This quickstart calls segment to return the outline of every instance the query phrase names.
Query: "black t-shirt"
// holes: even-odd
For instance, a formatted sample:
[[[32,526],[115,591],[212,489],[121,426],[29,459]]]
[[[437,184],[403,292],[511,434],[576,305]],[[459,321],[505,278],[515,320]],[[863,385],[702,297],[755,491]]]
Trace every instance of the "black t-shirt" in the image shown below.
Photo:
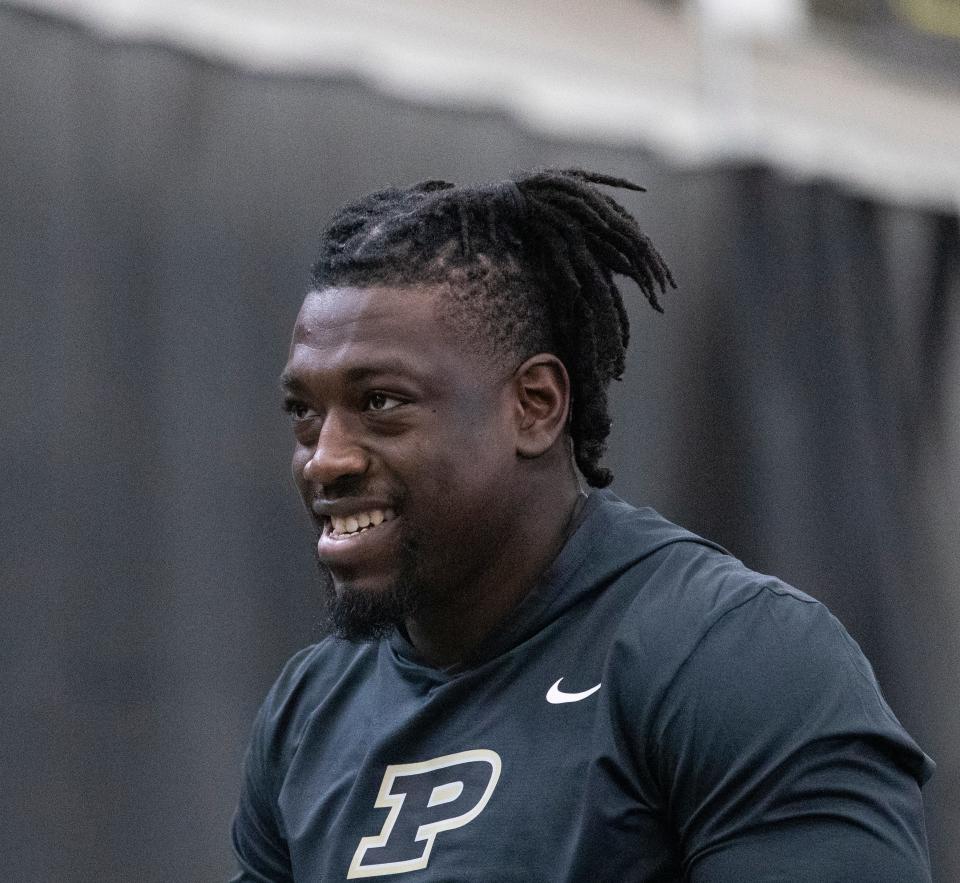
[[[442,671],[426,666],[400,633],[379,643],[354,644],[330,638],[293,656],[272,688],[255,722],[232,839],[241,869],[236,881],[323,881],[379,877],[400,881],[792,881],[925,881],[930,877],[919,787],[934,768],[884,703],[868,661],[824,605],[773,578],[752,572],[721,548],[671,524],[649,509],[635,509],[608,492],[596,492],[587,500],[581,524],[537,587],[466,665]]]

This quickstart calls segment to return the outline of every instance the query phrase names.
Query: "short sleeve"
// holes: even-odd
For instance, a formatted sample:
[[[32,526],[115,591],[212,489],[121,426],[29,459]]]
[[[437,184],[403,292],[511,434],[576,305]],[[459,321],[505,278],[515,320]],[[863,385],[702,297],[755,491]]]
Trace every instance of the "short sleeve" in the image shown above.
[[[735,881],[788,881],[792,883],[871,880],[875,883],[908,883],[931,880],[919,787],[934,767],[901,726],[881,696],[871,668],[854,641],[824,606],[801,594],[765,585],[747,600],[724,613],[703,636],[677,672],[658,711],[655,736],[657,770],[674,830],[678,833],[685,877],[695,883]]]
[[[232,845],[240,870],[230,883],[292,883],[293,878],[288,847],[277,805],[277,797],[283,776],[287,743],[291,736],[291,712],[295,704],[295,695],[301,663],[313,648],[305,648],[289,660],[261,706],[255,719],[243,767],[243,776],[239,801],[232,825]]]
[[[245,759],[242,785],[238,806],[232,823],[232,845],[241,872],[232,879],[232,883],[281,883],[292,880],[285,840],[280,832],[274,809],[274,799],[271,794],[271,784],[263,763],[264,720],[267,716],[262,707],[255,724],[251,741]]]

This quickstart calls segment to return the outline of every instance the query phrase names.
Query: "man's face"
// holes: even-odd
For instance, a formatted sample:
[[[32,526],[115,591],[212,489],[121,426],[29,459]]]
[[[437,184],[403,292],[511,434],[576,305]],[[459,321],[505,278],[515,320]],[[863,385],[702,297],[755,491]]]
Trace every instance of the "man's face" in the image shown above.
[[[335,629],[347,637],[370,637],[428,607],[456,611],[482,590],[484,566],[510,539],[510,527],[517,512],[516,451],[510,365],[494,366],[474,353],[437,314],[438,288],[424,287],[332,288],[308,294],[297,320],[283,381],[295,439],[291,471],[318,532],[318,558],[332,579],[331,617]]]

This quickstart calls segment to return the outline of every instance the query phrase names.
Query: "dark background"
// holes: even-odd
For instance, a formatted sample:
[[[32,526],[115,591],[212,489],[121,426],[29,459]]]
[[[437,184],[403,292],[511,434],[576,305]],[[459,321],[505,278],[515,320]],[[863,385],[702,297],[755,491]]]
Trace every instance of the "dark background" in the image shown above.
[[[288,476],[289,435],[276,384],[321,224],[344,201],[383,185],[440,177],[462,182],[497,178],[523,167],[580,165],[628,177],[649,187],[648,195],[619,194],[674,268],[680,287],[659,317],[626,285],[634,332],[627,376],[613,391],[615,423],[608,461],[617,474],[614,490],[724,544],[755,569],[773,572],[829,604],[869,655],[893,710],[940,767],[925,792],[936,880],[960,880],[960,649],[958,578],[960,263],[956,216],[875,202],[827,181],[798,181],[761,167],[680,168],[638,149],[546,140],[502,115],[421,107],[381,96],[356,81],[256,75],[152,45],[109,43],[68,24],[0,7],[0,322],[4,489],[0,506],[2,736],[2,877],[19,881],[202,881],[224,879],[232,869],[228,832],[248,730],[257,706],[286,656],[316,638],[312,540]]]

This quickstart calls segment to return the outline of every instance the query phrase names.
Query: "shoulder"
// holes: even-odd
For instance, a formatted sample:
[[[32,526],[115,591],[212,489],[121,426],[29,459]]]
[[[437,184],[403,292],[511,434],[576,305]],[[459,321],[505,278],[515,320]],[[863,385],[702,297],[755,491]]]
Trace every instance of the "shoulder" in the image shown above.
[[[727,879],[721,868],[746,869],[753,851],[760,848],[767,868],[790,854],[808,852],[811,841],[831,843],[806,870],[810,879],[829,879],[852,855],[860,855],[870,879],[926,879],[920,789],[935,767],[895,717],[883,697],[869,662],[848,632],[821,602],[773,577],[752,571],[731,556],[689,541],[662,547],[640,566],[648,569],[617,634],[617,663],[611,666],[623,724],[634,735],[638,776],[651,793],[663,795],[689,867],[701,869],[695,879]]]
[[[790,647],[792,640],[846,644],[846,633],[825,606],[811,596],[772,576],[754,571],[721,548],[694,537],[680,537],[659,548],[633,568],[630,577],[637,583],[622,633],[624,637],[632,636],[666,664],[683,665],[710,634],[715,640],[745,647],[750,634],[758,633]]]
[[[933,765],[904,730],[883,698],[870,663],[841,623],[820,601],[774,577],[754,571],[719,547],[694,537],[678,537],[639,561],[622,576],[633,583],[630,603],[619,625],[611,664],[621,699],[641,722],[662,775],[697,756],[696,769],[715,782],[747,758],[786,756],[800,747],[832,739],[864,739],[883,744],[895,762],[920,782],[929,777]]]
[[[774,577],[752,571],[721,546],[671,522],[649,508],[635,508],[606,493],[594,512],[590,561],[583,569],[586,581],[613,588],[625,610],[620,632],[623,639],[639,645],[665,663],[682,662],[706,633],[726,617],[736,621],[748,617],[755,607],[775,609],[785,618],[817,617],[824,610],[815,599]]]
[[[631,667],[640,666],[662,693],[675,685],[680,673],[710,665],[718,656],[724,658],[727,671],[740,659],[763,667],[830,656],[833,662],[844,660],[872,680],[872,673],[855,643],[827,608],[813,597],[772,576],[756,572],[718,546],[678,528],[665,541],[622,573],[619,581],[629,584],[630,601],[618,629],[617,644],[631,659]],[[666,535],[669,528],[657,525],[660,516],[639,509],[637,522],[645,522]]]
[[[617,640],[623,651],[633,655],[648,674],[670,679],[682,667],[709,633],[735,638],[755,629],[803,634],[813,626],[816,632],[835,639],[842,631],[819,601],[774,577],[753,571],[719,545],[673,523],[649,508],[635,508],[608,493],[597,493],[588,525],[580,544],[586,551],[580,569],[580,584],[599,588],[619,613]]]

